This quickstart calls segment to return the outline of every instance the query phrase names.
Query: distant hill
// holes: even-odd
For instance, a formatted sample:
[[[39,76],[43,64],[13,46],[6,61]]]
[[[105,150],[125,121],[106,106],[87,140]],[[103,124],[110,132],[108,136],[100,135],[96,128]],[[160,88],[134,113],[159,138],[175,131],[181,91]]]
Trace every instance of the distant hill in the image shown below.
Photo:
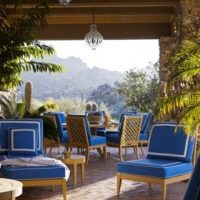
[[[63,98],[82,98],[87,99],[87,96],[95,89],[99,86],[106,83],[110,85],[110,86],[114,86],[115,81],[122,82],[124,74],[116,71],[111,71],[95,67],[91,69],[79,58],[75,57],[69,57],[65,59],[54,56],[49,57],[45,57],[44,61],[63,65],[66,68],[66,72],[60,74],[58,73],[54,74],[42,73],[34,73],[32,72],[24,73],[22,77],[24,82],[29,81],[33,81],[33,97],[40,99],[45,99],[51,97],[56,99]],[[22,94],[24,86],[21,86],[19,94]]]

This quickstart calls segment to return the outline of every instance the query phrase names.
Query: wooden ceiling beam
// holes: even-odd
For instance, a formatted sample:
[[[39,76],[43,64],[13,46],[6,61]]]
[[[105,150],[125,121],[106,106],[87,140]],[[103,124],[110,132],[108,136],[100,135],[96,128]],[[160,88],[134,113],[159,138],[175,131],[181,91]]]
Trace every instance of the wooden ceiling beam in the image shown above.
[[[177,5],[177,1],[170,2],[168,1],[164,1],[160,2],[160,1],[138,2],[129,2],[123,1],[119,3],[113,2],[102,2],[86,3],[88,2],[80,3],[73,3],[73,2],[66,6],[61,5],[58,3],[50,3],[49,6],[51,8],[61,8],[65,7],[72,8],[90,8],[94,7],[99,8],[111,8],[132,7],[145,7],[143,8],[150,7],[174,7]],[[19,6],[23,9],[24,8],[29,8],[33,7],[37,5],[37,3],[31,3],[27,4],[26,2]],[[7,4],[8,9],[9,8],[13,8],[13,4]]]
[[[123,24],[123,23],[127,24],[134,23],[134,24],[141,23],[169,23],[172,21],[173,17],[173,15],[163,14],[164,15],[159,14],[155,15],[153,14],[151,15],[95,15],[95,23],[98,24],[107,24],[111,23],[116,24]],[[80,15],[76,14],[78,15],[63,15],[57,16],[59,15],[54,16],[52,15],[47,17],[48,24],[88,24],[92,23],[92,16],[90,15]]]

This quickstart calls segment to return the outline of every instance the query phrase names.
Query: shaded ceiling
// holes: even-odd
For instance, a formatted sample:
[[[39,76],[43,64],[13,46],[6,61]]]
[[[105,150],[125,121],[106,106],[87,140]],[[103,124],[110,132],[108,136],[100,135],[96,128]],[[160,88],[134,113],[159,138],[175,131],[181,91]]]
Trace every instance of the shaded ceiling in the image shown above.
[[[161,0],[73,0],[68,6],[62,6],[59,4],[59,0],[49,0],[50,14],[47,19],[48,21],[48,26],[37,35],[37,39],[83,39],[85,35],[89,30],[89,26],[92,22],[92,14],[94,11],[94,19],[99,31],[103,35],[104,39],[157,39],[163,36],[172,36],[172,23],[174,16],[175,10],[178,0],[167,0],[169,1]],[[25,10],[42,1],[22,1],[22,10]],[[15,10],[10,7],[9,12],[12,16],[17,14]]]

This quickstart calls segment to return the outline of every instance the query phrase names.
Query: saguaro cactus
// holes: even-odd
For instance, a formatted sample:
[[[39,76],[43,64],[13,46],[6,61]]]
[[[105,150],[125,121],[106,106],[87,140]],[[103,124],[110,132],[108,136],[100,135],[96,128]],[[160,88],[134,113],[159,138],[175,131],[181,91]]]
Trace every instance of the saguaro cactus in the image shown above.
[[[92,109],[92,107],[90,103],[87,103],[86,106],[86,111],[91,111]]]
[[[27,83],[26,81],[25,88],[25,95],[24,93],[25,97],[25,103],[26,111],[30,113],[31,111],[32,97],[32,82],[28,81]]]

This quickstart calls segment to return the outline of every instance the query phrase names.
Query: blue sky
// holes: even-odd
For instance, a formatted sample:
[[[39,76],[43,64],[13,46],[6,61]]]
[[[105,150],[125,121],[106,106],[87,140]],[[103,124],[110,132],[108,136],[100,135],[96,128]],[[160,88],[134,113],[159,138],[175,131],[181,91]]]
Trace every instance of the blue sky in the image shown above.
[[[93,50],[86,44],[84,40],[77,40],[75,41],[42,41],[46,43],[46,44],[51,45],[56,49],[56,53],[59,57],[66,58],[70,56],[79,57],[90,67],[96,67],[124,72],[132,68],[139,69],[145,68],[149,62],[154,63],[158,61],[159,57],[159,47],[158,40],[104,40],[102,44],[95,50]]]

